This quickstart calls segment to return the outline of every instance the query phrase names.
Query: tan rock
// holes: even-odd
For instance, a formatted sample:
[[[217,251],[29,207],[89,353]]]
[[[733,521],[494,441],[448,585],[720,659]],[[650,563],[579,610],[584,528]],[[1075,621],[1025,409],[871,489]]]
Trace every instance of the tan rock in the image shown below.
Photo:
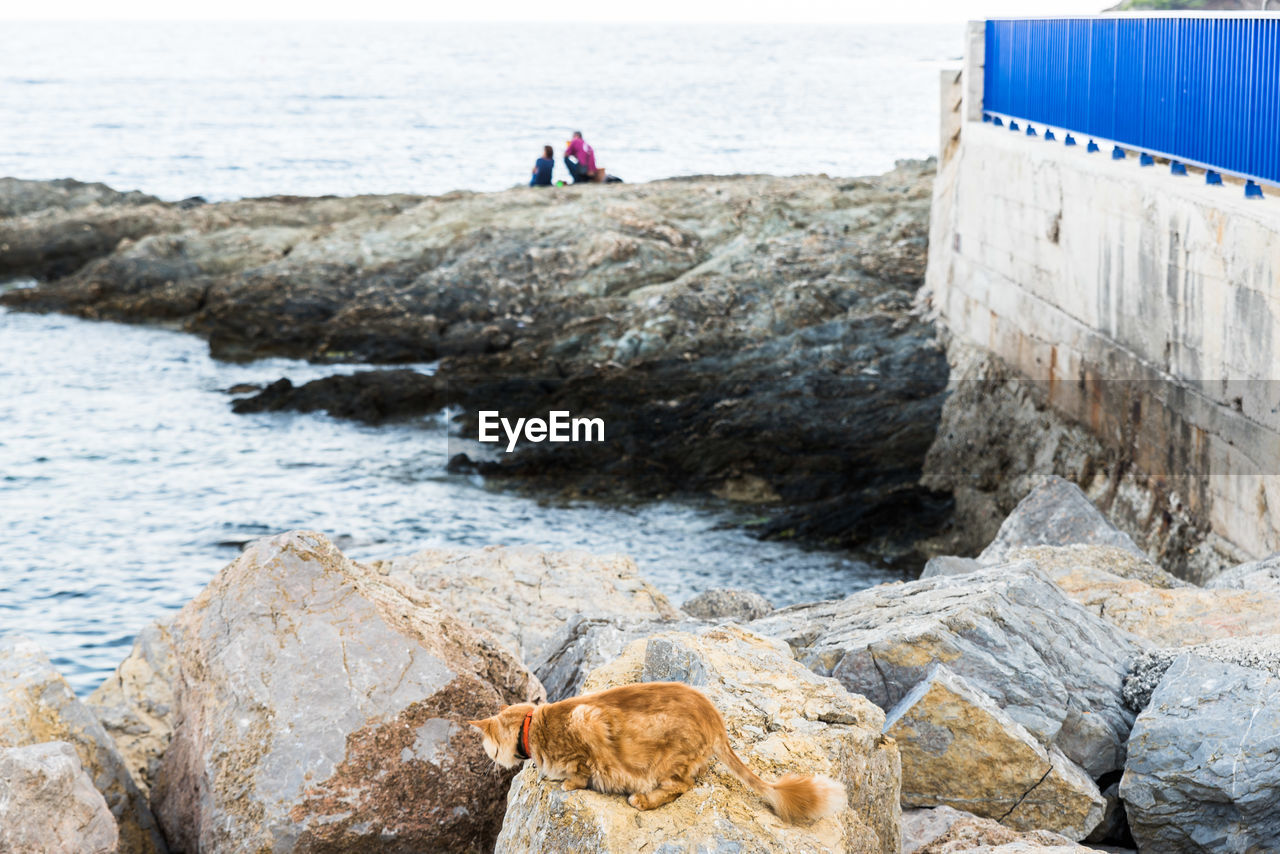
[[[1012,555],[1033,561],[1071,598],[1116,626],[1163,646],[1179,646],[1203,643],[1222,638],[1280,633],[1280,593],[1258,590],[1208,589],[1192,586],[1156,587],[1142,579],[1149,577],[1117,561],[1117,550],[1090,546],[1070,547],[1035,547],[1015,550]],[[1140,577],[1121,577],[1115,569]]]
[[[904,854],[1094,854],[1094,849],[1085,847],[1052,832],[1040,830],[1022,832],[1011,829],[993,820],[946,807],[932,809],[906,810],[903,815]]]
[[[371,564],[379,572],[406,579],[442,602],[462,619],[487,632],[503,644],[522,661],[535,665],[553,651],[547,646],[557,631],[575,614],[586,613],[593,617],[662,620],[675,620],[681,616],[664,595],[642,578],[633,560],[622,555],[597,555],[580,551],[550,552],[527,547],[492,547],[462,550],[430,550]]]
[[[168,630],[163,624],[153,624],[137,636],[130,654],[105,681],[86,698],[85,703],[96,713],[115,743],[143,794],[148,796],[163,753],[169,743],[172,733],[173,684],[177,677],[177,667]]]
[[[382,849],[393,840],[396,849],[419,851],[483,850],[491,846],[501,820],[509,774],[496,772],[465,720],[490,715],[503,704],[542,698],[538,681],[496,641],[467,627],[442,603],[347,560],[326,538],[313,532],[294,532],[255,542],[176,616],[170,627],[178,674],[174,683],[174,730],[152,788],[152,801],[171,844],[179,851],[278,851],[341,852]]]
[[[620,797],[587,791],[564,792],[556,785],[541,781],[533,767],[526,767],[513,782],[503,828],[496,850],[500,854],[605,851],[609,852],[735,850],[755,852],[867,852],[898,854],[900,845],[899,763],[896,745],[880,733],[884,714],[866,699],[845,691],[835,680],[818,677],[795,661],[785,644],[727,625],[699,635],[670,631],[632,643],[617,661],[595,671],[587,680],[586,692],[641,681],[683,681],[704,691],[725,717],[734,751],[757,772],[774,777],[786,772],[826,774],[845,783],[851,806],[841,814],[804,826],[786,825],[754,794],[716,762],[702,776],[695,787],[661,809],[638,813]]]
[[[54,668],[43,651],[32,641],[19,637],[0,643],[0,747],[19,747],[57,741],[69,744],[75,751],[82,767],[104,798],[119,827],[119,850],[124,854],[150,854],[167,850],[145,796],[138,787],[114,742],[91,709],[78,699],[67,682]]]
[[[0,850],[8,854],[115,854],[118,849],[118,826],[104,799],[82,768],[75,749],[65,742],[48,742],[24,747],[0,748]]]
[[[1093,780],[1055,747],[1046,748],[1024,727],[1013,720],[990,699],[940,664],[887,714],[885,732],[897,741],[902,759],[902,802],[905,807],[949,806],[992,819],[1019,830],[1050,829],[1076,842],[1091,833],[1103,818],[1105,802]]]

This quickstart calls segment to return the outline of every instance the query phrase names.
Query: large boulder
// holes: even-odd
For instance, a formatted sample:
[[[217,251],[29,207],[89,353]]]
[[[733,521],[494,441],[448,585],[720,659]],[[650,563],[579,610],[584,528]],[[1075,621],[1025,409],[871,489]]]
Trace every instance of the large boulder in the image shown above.
[[[1208,660],[1230,663],[1280,676],[1280,635],[1273,634],[1254,637],[1229,638],[1183,647],[1167,647],[1148,650],[1135,658],[1126,677],[1123,690],[1126,704],[1135,712],[1140,712],[1148,705],[1152,694],[1175,660],[1189,653]]]
[[[21,747],[0,748],[0,850],[9,854],[115,854],[118,849],[118,830],[116,821],[104,799],[82,767],[74,747],[64,742],[49,742]]]
[[[671,631],[632,643],[618,660],[592,673],[584,688],[589,691],[638,682],[680,680],[705,692],[725,718],[734,751],[761,775],[777,776],[788,772],[825,774],[845,783],[850,805],[843,813],[805,825],[788,825],[773,814],[761,800],[715,761],[693,788],[663,808],[639,813],[620,796],[584,791],[565,792],[557,785],[542,781],[531,765],[518,774],[510,792],[506,819],[495,851],[501,854],[607,851],[871,852],[893,854],[900,852],[899,760],[896,745],[881,734],[884,713],[863,698],[849,693],[833,680],[820,678],[794,661],[787,646],[734,626],[723,626],[699,635]]]
[[[1105,802],[1095,782],[1055,747],[1045,749],[1033,735],[996,706],[994,702],[940,664],[887,714],[885,732],[897,741],[902,759],[902,802],[905,807],[953,806],[1020,830],[1051,830],[1075,841],[1087,837],[1103,819]]]
[[[570,619],[580,612],[594,618],[619,618],[660,621],[677,619],[681,616],[664,595],[642,578],[633,560],[621,555],[597,555],[581,551],[549,552],[527,547],[491,547],[465,550],[425,550],[409,556],[373,563],[375,570],[410,582],[447,606],[462,619],[493,636],[522,661],[537,662],[552,652],[552,637]]]
[[[903,841],[902,854],[1093,854],[1094,849],[1081,846],[1062,836],[1045,830],[1019,832],[990,819],[945,806],[935,808],[904,810],[902,826]]]
[[[1193,852],[1259,852],[1280,850],[1280,738],[1280,677],[1264,671],[1184,653],[1170,667],[1134,726],[1126,769],[1120,786],[1133,836],[1141,850],[1173,854]]]
[[[1260,560],[1242,564],[1226,569],[1205,583],[1205,587],[1211,589],[1223,589],[1252,590],[1280,594],[1280,553],[1275,553]]]
[[[1024,546],[1085,544],[1115,546],[1139,555],[1143,554],[1128,536],[1115,527],[1089,500],[1080,488],[1069,481],[1055,475],[1046,478],[1026,495],[1002,524],[995,538],[977,558],[981,563],[996,564],[1008,561],[1010,549]]]
[[[1123,705],[1121,690],[1128,662],[1145,644],[1077,604],[1037,570],[1022,565],[871,588],[840,600],[792,606],[750,624],[753,630],[788,641],[800,660],[821,675],[834,676],[851,691],[863,694],[884,709],[890,709],[927,676],[932,665],[942,663],[988,697],[1046,746],[1054,745],[1095,778],[1123,767],[1125,745],[1134,715]]]
[[[393,843],[401,850],[482,849],[492,844],[500,824],[508,774],[496,772],[464,721],[493,714],[502,704],[541,699],[539,683],[500,644],[462,624],[445,604],[349,561],[323,535],[295,532],[255,542],[181,611],[169,626],[176,658],[173,735],[155,779],[151,798],[172,845],[178,851],[260,850],[359,851]]]
[[[97,715],[115,743],[142,792],[149,794],[162,755],[169,743],[172,733],[173,686],[177,679],[177,663],[167,627],[157,623],[146,628],[136,637],[130,655],[84,701]]]
[[[43,651],[33,642],[21,636],[0,642],[0,747],[20,747],[55,741],[64,742],[73,747],[81,765],[105,800],[119,827],[119,848],[122,854],[150,854],[167,850],[144,794],[140,790],[112,739],[91,709],[76,697],[69,684],[55,669]]]

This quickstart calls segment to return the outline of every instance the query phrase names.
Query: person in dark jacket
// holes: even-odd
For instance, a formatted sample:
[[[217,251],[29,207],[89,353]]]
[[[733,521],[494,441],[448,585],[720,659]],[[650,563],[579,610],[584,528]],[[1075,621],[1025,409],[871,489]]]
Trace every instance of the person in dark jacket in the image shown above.
[[[552,186],[552,176],[554,165],[554,151],[552,146],[546,145],[543,151],[543,156],[537,159],[534,166],[529,186]]]

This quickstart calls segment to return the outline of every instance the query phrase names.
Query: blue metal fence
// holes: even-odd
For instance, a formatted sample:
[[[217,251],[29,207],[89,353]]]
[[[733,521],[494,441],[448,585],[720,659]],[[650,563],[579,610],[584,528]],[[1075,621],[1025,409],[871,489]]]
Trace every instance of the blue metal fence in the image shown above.
[[[1202,15],[1165,15],[987,20],[985,30],[984,112],[1105,140],[1152,155],[1280,185],[1280,16]]]

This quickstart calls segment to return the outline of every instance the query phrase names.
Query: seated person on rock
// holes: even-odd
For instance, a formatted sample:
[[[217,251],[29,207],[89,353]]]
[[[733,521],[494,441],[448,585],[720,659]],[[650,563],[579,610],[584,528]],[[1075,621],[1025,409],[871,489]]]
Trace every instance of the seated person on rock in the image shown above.
[[[549,186],[553,185],[552,176],[554,165],[554,154],[552,146],[548,145],[543,148],[543,156],[536,159],[529,186]]]
[[[586,143],[580,131],[575,131],[572,138],[566,145],[564,160],[567,169],[575,183],[594,181],[597,172],[594,151],[590,145]]]

